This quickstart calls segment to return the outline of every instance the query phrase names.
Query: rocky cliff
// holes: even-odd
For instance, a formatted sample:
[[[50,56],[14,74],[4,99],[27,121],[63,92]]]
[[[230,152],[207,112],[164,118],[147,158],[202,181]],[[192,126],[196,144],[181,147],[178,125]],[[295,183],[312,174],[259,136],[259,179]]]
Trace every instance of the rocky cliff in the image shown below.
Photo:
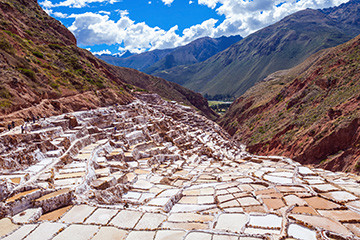
[[[205,99],[200,95],[157,77],[153,77],[131,69],[115,67],[99,60],[86,50],[76,47],[76,38],[61,23],[47,15],[35,1],[15,0],[0,0],[0,120],[6,121],[10,119],[49,115],[76,110],[92,108],[118,103],[126,103],[132,100],[134,92],[145,91],[155,92],[165,98],[194,106],[202,110],[204,114],[211,118],[216,118],[216,114],[208,107]]]
[[[262,82],[256,85],[235,101],[230,108],[228,113],[221,119],[221,125],[239,140],[247,144],[251,152],[267,154],[277,154],[290,157],[303,164],[310,164],[333,170],[338,170],[356,172],[360,172],[360,84],[359,80],[360,74],[360,35],[354,39],[340,46],[322,51],[312,56],[300,65],[290,70],[274,73]]]

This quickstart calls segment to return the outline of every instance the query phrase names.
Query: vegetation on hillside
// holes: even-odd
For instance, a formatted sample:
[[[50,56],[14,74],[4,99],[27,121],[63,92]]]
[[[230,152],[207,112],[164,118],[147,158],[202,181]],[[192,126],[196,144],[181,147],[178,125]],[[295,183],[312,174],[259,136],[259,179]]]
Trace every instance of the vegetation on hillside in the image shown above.
[[[235,101],[219,123],[239,140],[247,144],[250,150],[257,153],[274,154],[283,154],[303,163],[316,164],[335,170],[359,171],[354,167],[360,159],[360,61],[360,36],[347,43],[335,48],[324,50],[314,55],[298,66],[287,71],[283,71],[272,74],[264,81],[256,85]]]

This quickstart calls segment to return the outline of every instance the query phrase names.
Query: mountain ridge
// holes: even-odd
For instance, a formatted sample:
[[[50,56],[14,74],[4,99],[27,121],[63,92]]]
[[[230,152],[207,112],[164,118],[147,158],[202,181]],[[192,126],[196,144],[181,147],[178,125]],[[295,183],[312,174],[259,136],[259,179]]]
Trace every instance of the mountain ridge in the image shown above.
[[[133,55],[126,58],[121,58],[101,55],[97,57],[113,65],[118,66],[133,68],[149,74],[155,73],[153,72],[164,70],[174,66],[194,63],[203,61],[215,54],[223,50],[232,44],[242,39],[240,36],[236,36],[224,37],[216,38],[205,37],[197,39],[188,44],[181,46],[175,48],[149,51],[144,53]]]
[[[356,19],[360,12],[358,1],[350,1],[350,2],[331,9],[331,16],[319,10],[309,9],[303,10],[290,15],[278,22],[272,25],[262,29],[250,35],[223,51],[200,63],[184,66],[179,66],[154,74],[170,81],[176,82],[195,91],[212,95],[219,94],[229,94],[235,96],[240,96],[256,82],[260,81],[273,72],[283,69],[287,69],[299,64],[312,54],[322,49],[335,46],[345,42],[356,36],[360,31],[360,27],[357,22],[352,21],[348,22],[344,19],[336,18],[343,9],[350,9],[348,15]]]

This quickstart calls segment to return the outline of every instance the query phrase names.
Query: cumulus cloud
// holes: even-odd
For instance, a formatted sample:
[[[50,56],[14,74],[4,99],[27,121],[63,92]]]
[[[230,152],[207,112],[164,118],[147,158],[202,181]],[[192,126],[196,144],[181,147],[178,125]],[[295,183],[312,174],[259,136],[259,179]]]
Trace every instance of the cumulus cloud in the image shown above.
[[[53,14],[55,17],[62,18],[66,18],[69,16],[65,13],[57,12],[53,12],[52,16]]]
[[[197,0],[198,4],[206,6],[215,11],[219,16],[223,16],[221,23],[218,19],[212,18],[206,20],[199,24],[194,25],[179,32],[179,27],[176,25],[167,30],[162,29],[158,27],[150,27],[144,22],[136,22],[130,19],[128,10],[117,10],[119,15],[117,19],[110,19],[109,12],[100,11],[96,12],[88,12],[81,14],[71,14],[70,16],[57,12],[53,12],[52,7],[57,6],[79,7],[84,6],[90,3],[114,3],[122,0],[64,0],[60,3],[54,4],[49,0],[45,0],[41,3],[49,14],[53,15],[60,18],[75,18],[72,24],[69,28],[76,36],[79,44],[85,46],[91,46],[100,44],[119,45],[119,51],[129,51],[133,53],[140,53],[148,50],[172,48],[186,44],[198,38],[207,36],[211,37],[215,37],[238,35],[245,37],[251,33],[261,28],[276,22],[288,15],[297,11],[307,8],[311,8],[318,9],[338,5],[349,0]],[[170,6],[174,0],[160,0],[166,5]],[[193,4],[193,0],[189,0],[189,4]]]
[[[68,17],[76,19],[69,28],[75,35],[80,45],[90,46],[94,45],[103,44],[113,45],[114,44],[119,44],[123,47],[118,48],[120,51],[124,51],[128,50],[134,53],[140,53],[150,49],[158,49],[171,48],[186,44],[198,38],[208,36],[213,36],[216,29],[215,26],[218,20],[214,19],[210,19],[186,29],[182,31],[181,37],[178,33],[178,26],[176,25],[166,31],[158,27],[151,27],[143,22],[137,23],[129,18],[127,11],[120,11],[120,18],[116,21],[110,19],[108,15],[104,15],[97,13],[88,12],[83,14],[73,14]]]
[[[89,12],[82,14],[73,14],[68,17],[71,18],[75,18],[75,20],[69,28],[69,30],[73,32],[78,39],[79,44],[89,45],[89,46],[97,44],[108,44],[110,45],[115,43],[119,34],[114,31],[117,27],[116,22],[109,20],[109,16]]]
[[[205,5],[212,9],[214,9],[215,8],[217,3],[221,1],[217,0],[198,0],[198,3],[201,5]]]
[[[263,27],[267,26],[280,20],[291,13],[308,8],[318,9],[338,5],[349,0],[292,0],[288,1],[280,0],[198,0],[198,4],[203,5],[215,10],[220,15],[225,16],[225,20],[216,27],[214,34],[215,38],[224,35],[228,36],[230,35],[239,34],[244,37],[253,32]]]
[[[170,6],[174,0],[161,0],[164,4]]]
[[[185,29],[184,28],[182,39],[183,42],[189,42],[198,38],[206,36],[213,36],[216,29],[215,28],[215,24],[219,21],[217,20],[212,18],[208,20],[207,20],[200,24],[192,26],[192,27]]]
[[[44,1],[39,3],[45,8],[62,7],[66,7],[81,8],[86,6],[90,3],[108,3],[112,4],[116,2],[120,2],[123,0],[66,0],[59,3],[57,3],[53,4],[50,0],[44,0]]]

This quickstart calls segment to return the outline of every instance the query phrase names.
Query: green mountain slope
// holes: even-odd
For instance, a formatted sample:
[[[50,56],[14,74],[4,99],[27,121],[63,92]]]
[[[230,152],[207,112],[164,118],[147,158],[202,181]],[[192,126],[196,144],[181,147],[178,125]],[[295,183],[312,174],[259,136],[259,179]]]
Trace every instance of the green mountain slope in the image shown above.
[[[290,68],[300,63],[312,54],[320,50],[346,42],[360,33],[360,28],[358,18],[360,14],[359,5],[359,0],[354,0],[335,8],[320,10],[307,9],[288,16],[282,20],[270,26],[260,30],[250,35],[222,52],[217,54],[203,62],[189,66],[180,66],[155,74],[158,76],[177,83],[196,91],[212,95],[219,94],[230,94],[238,97],[257,82],[262,80],[268,75],[278,70]],[[341,17],[344,11],[346,11],[346,17]]]
[[[233,103],[228,112],[220,119],[220,124],[238,140],[247,144],[249,150],[254,153],[283,155],[291,158],[303,164],[311,164],[335,171],[339,170],[356,172],[360,172],[360,51],[360,35],[354,39],[342,45],[321,51],[310,57],[300,65],[294,68],[273,73],[265,80],[255,85]]]

